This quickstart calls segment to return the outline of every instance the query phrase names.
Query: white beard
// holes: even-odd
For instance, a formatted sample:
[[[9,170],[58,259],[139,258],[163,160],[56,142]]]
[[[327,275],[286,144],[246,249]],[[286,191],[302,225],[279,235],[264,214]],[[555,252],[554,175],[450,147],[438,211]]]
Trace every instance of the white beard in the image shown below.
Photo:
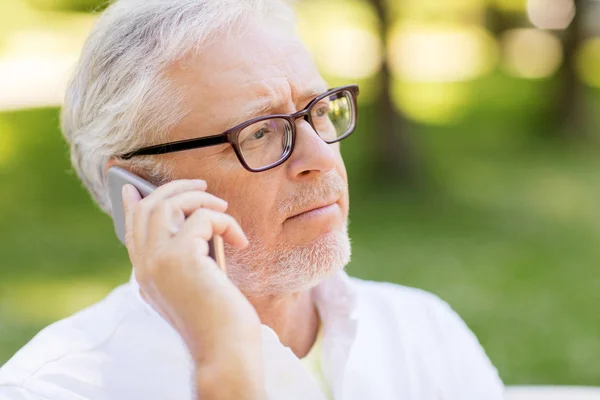
[[[310,289],[342,269],[349,263],[351,255],[351,248],[346,222],[343,227],[321,236],[317,239],[303,246],[293,246],[281,247],[274,250],[266,248],[259,238],[248,233],[250,244],[245,250],[238,250],[226,245],[226,258],[228,274],[235,284],[247,295],[277,295],[293,293]]]

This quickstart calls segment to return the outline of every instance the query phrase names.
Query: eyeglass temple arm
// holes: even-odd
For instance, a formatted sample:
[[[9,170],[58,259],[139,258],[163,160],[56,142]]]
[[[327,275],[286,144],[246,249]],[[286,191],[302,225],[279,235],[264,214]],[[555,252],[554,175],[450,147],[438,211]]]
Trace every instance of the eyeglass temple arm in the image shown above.
[[[217,135],[215,136],[207,137],[183,140],[174,142],[150,146],[128,153],[121,155],[120,158],[127,160],[135,156],[146,155],[155,155],[198,148],[206,147],[221,144],[228,143],[227,135]]]

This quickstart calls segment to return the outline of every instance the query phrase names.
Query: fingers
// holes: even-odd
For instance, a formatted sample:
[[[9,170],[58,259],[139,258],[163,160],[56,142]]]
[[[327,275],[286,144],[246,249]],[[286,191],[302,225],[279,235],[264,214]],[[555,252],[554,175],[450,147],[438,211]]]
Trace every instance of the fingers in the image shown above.
[[[228,204],[225,200],[219,198],[207,192],[191,191],[174,196],[169,201],[171,207],[175,210],[181,210],[187,217],[200,208],[206,208],[221,212],[225,212],[227,210]]]
[[[150,207],[155,204],[161,201],[174,196],[178,194],[194,190],[204,191],[207,187],[206,181],[201,180],[175,180],[157,188],[152,194],[143,200],[148,202]]]
[[[170,197],[183,193],[195,190],[200,191],[205,190],[207,186],[205,181],[201,180],[176,180],[159,187],[148,196],[139,202],[133,209],[133,222],[132,227],[135,232],[133,241],[135,247],[142,248],[147,239],[148,234],[154,234],[156,230],[156,226],[148,227],[151,218],[150,214],[158,214],[164,220],[163,226],[167,226],[167,219],[169,216],[164,208],[163,202]],[[163,230],[163,234],[169,234]]]
[[[208,254],[208,246],[199,246],[196,239],[206,242],[216,234],[220,235],[226,243],[242,249],[248,245],[248,241],[242,229],[234,218],[224,213],[228,206],[227,202],[211,194],[204,191],[207,186],[205,181],[182,180],[171,182],[158,188],[143,200],[132,185],[126,185],[123,190],[124,205],[126,210],[127,238],[128,249],[158,248],[168,245],[169,240],[186,241],[190,240],[196,243],[202,253]]]
[[[227,202],[209,193],[194,190],[192,191],[181,193],[156,204],[150,212],[147,227],[147,241],[148,245],[159,245],[163,242],[170,239],[181,227],[184,223],[186,216],[191,215],[199,209],[208,209],[223,213],[227,208]]]
[[[234,218],[224,213],[204,208],[194,212],[185,222],[176,236],[180,240],[186,240],[189,238],[200,238],[206,241],[210,240],[214,235],[218,235],[222,236],[224,242],[238,248],[245,248],[248,244],[248,240],[240,226]]]

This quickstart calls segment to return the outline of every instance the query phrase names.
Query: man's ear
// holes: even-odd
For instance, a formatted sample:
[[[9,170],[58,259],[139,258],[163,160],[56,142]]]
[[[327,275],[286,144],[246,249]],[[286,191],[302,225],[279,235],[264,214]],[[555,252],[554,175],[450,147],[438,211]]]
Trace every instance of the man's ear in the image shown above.
[[[117,166],[122,168],[152,183],[153,184],[158,186],[156,179],[152,179],[152,177],[148,175],[145,171],[141,171],[136,169],[132,169],[131,165],[119,160],[118,158],[112,157],[106,163],[104,168],[104,172],[106,175],[111,167]]]
[[[105,175],[111,167],[113,167],[117,166],[136,174],[136,175],[140,175],[138,173],[132,170],[130,166],[126,165],[121,161],[115,157],[111,157],[107,162],[105,165],[104,170]]]
[[[114,166],[118,166],[118,164],[117,160],[113,157],[111,157],[106,164],[104,169],[104,173],[106,174],[110,168]]]

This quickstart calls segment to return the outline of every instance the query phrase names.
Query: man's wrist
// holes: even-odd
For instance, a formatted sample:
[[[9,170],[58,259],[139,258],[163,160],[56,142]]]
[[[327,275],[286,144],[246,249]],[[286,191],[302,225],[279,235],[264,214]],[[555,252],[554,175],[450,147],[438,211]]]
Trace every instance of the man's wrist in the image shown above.
[[[217,365],[224,360],[239,358],[240,359],[255,359],[261,357],[262,339],[262,332],[260,324],[250,326],[230,326],[203,332],[185,337],[184,340],[192,357],[194,364],[198,367],[205,365]]]
[[[198,399],[207,400],[222,400],[229,399],[252,400],[261,400],[265,399],[264,381],[261,356],[253,357],[249,354],[242,353],[235,356],[226,356],[205,361],[196,365],[195,374],[195,386]]]

